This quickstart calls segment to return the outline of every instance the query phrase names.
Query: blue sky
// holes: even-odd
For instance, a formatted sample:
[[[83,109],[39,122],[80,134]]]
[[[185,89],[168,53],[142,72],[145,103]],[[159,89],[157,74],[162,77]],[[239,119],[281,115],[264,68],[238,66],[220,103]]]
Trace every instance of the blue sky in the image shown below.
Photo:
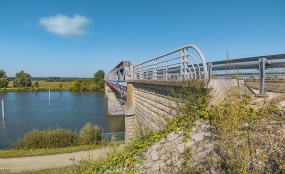
[[[285,0],[240,0],[236,1],[230,0],[121,0],[59,0],[47,0],[43,1],[35,0],[0,0],[0,69],[4,69],[9,77],[22,70],[29,73],[34,77],[92,77],[95,72],[101,69],[108,72],[122,60],[130,60],[137,64],[188,44],[196,45],[203,53],[207,61],[226,60],[226,50],[232,59],[237,58],[285,53]]]

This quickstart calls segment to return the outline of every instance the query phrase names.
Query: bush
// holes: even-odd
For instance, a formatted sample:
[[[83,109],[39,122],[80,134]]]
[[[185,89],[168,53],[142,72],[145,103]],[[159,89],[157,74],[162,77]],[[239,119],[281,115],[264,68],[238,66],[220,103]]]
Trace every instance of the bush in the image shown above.
[[[18,139],[16,143],[11,146],[16,149],[32,149],[49,148],[53,148],[66,147],[75,146],[79,144],[79,137],[77,133],[70,130],[66,130],[58,128],[54,130],[49,129],[45,131],[42,131],[34,130],[31,132],[26,133],[22,139]]]
[[[97,91],[101,90],[100,86],[96,85],[94,85],[90,87],[90,91]]]
[[[81,139],[83,144],[97,144],[101,142],[102,138],[101,134],[103,133],[102,128],[101,128],[97,125],[93,125],[89,122],[80,130],[79,135]]]

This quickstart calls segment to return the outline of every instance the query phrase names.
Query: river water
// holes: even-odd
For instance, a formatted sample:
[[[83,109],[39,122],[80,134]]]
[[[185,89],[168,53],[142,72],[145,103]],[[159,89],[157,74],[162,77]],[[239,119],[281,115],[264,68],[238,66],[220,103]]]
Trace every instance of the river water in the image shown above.
[[[124,132],[125,128],[124,116],[108,116],[107,109],[107,101],[103,92],[87,92],[51,91],[51,101],[49,101],[49,96],[48,92],[0,92],[0,100],[4,100],[5,108],[5,120],[2,119],[2,114],[0,120],[0,149],[6,149],[11,147],[9,141],[15,142],[17,138],[22,137],[25,133],[34,130],[32,129],[45,130],[49,128],[54,129],[58,127],[66,129],[77,130],[77,132],[88,122],[98,125],[104,128],[104,132]],[[0,107],[1,113],[2,113],[2,107]]]

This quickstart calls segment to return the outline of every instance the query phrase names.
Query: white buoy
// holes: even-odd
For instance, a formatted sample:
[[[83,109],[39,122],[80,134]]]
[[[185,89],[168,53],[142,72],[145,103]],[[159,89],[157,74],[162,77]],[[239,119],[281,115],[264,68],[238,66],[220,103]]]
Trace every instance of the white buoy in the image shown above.
[[[2,100],[2,115],[4,120],[5,118],[4,112],[5,114],[4,109],[4,100]]]
[[[51,98],[50,95],[50,89],[49,91],[49,102]]]

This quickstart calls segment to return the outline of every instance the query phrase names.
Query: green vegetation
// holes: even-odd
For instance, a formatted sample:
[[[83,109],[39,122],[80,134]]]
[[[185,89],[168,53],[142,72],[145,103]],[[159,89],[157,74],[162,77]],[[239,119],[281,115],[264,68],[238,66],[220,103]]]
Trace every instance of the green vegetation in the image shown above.
[[[83,145],[84,144],[99,144],[97,143],[101,142],[102,138],[101,134],[103,133],[102,127],[101,129],[98,125],[94,125],[89,122],[80,130],[79,135],[81,137]]]
[[[37,81],[35,81],[34,86],[37,88],[39,88],[39,82]]]
[[[94,75],[94,80],[95,84],[96,84],[102,89],[104,89],[105,83],[104,78],[105,74],[103,70],[101,70],[97,71]]]
[[[84,80],[80,79],[73,81],[72,85],[71,87],[72,91],[98,91],[104,89],[105,84],[104,80],[104,76],[105,74],[101,69],[94,74],[94,78],[92,80],[90,79],[86,79]]]
[[[71,147],[53,148],[32,149],[14,149],[4,150],[0,150],[0,158],[9,158],[20,157],[37,156],[50,155],[64,153],[68,153],[82,151],[97,149],[101,147],[101,145],[91,144],[93,145],[80,145]]]
[[[61,82],[59,85],[60,90],[62,91],[62,88],[63,84]]]
[[[31,78],[30,74],[26,73],[25,74],[23,70],[18,73],[16,73],[15,78],[15,80],[13,84],[13,87],[30,87],[32,85]]]
[[[16,73],[15,77],[12,77],[8,78],[5,71],[4,70],[0,70],[0,91],[12,91],[10,92],[17,91],[49,91],[47,90],[56,91],[68,90],[75,91],[98,91],[104,89],[105,84],[104,83],[104,77],[105,73],[101,70],[100,70],[94,74],[94,78],[85,78],[81,79],[77,78],[69,78],[51,77],[47,78],[43,77],[36,77],[32,78],[29,74],[24,72],[23,70],[18,73]],[[33,83],[32,80],[36,82]]]
[[[6,88],[7,87],[9,83],[9,79],[7,77],[6,73],[3,69],[1,70],[0,71],[0,88]]]
[[[2,89],[2,91],[49,91],[47,90],[55,91],[59,91],[66,90],[64,91],[70,90],[70,88],[72,84],[72,82],[52,82],[38,81],[32,82],[32,83],[31,87],[13,87],[13,81],[10,81],[6,89]],[[37,89],[36,85],[36,82],[38,82],[39,86]],[[62,88],[60,88],[60,84],[62,83]]]
[[[87,123],[80,131],[80,135],[76,132],[72,132],[71,130],[66,130],[58,128],[54,130],[49,129],[44,131],[33,130],[32,132],[29,132],[25,134],[23,138],[18,139],[14,144],[12,143],[13,150],[14,149],[33,149],[54,148],[71,147],[81,145],[86,145],[99,144],[102,139],[101,134],[103,129],[98,126],[90,124],[92,123]],[[86,134],[90,133],[90,135]]]
[[[283,125],[284,113],[275,104],[282,100],[282,95],[274,98],[271,102],[265,101],[258,110],[251,106],[250,107],[251,100],[248,96],[240,94],[239,92],[231,91],[223,102],[216,106],[211,108],[211,118],[210,118],[214,133],[215,133],[219,144],[218,148],[220,152],[216,154],[216,158],[215,162],[220,165],[220,168],[223,173],[285,173],[284,168],[285,166],[283,154],[285,150],[284,139],[283,135],[279,133],[278,127]]]

